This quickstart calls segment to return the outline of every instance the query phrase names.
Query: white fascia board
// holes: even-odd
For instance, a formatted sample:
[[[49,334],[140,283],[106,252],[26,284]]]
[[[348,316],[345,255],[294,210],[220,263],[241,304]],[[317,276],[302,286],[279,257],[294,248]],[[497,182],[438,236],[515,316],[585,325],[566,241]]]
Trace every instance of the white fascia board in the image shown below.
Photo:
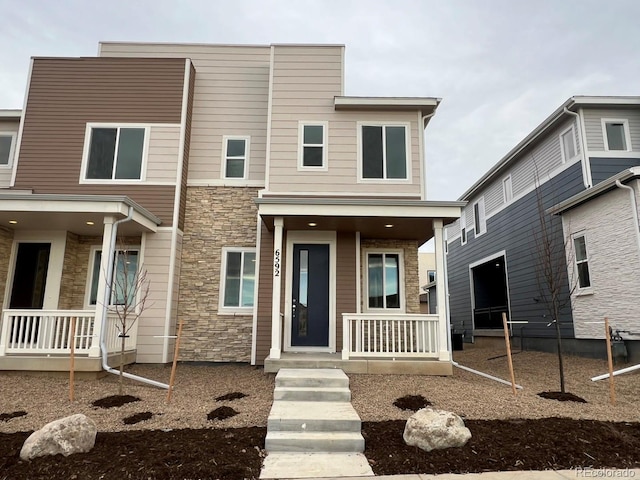
[[[416,205],[412,206],[384,205],[353,205],[301,204],[279,203],[258,203],[259,214],[263,216],[314,216],[337,217],[386,217],[409,218],[459,218],[461,211],[462,205],[452,205],[453,202],[439,203],[433,202],[433,205]]]
[[[0,118],[14,118],[19,119],[22,115],[22,110],[20,109],[0,109]]]
[[[628,105],[631,106],[640,105],[640,96],[577,96],[573,97],[575,105],[599,105],[622,106]]]
[[[334,106],[336,110],[363,109],[361,108],[374,109],[387,109],[392,108],[415,109],[424,109],[431,106],[432,111],[436,109],[441,100],[440,98],[430,97],[366,97],[344,96],[334,96]]]

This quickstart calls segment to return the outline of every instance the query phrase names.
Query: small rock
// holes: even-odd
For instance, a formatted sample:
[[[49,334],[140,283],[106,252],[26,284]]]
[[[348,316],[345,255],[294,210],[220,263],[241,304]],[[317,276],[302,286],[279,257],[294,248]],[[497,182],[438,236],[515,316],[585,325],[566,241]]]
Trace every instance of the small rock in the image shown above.
[[[24,443],[19,456],[23,460],[30,460],[37,457],[60,454],[66,457],[74,453],[89,452],[94,446],[97,433],[97,428],[94,421],[82,414],[76,414],[49,423],[39,430],[31,434]]]
[[[416,446],[426,451],[439,450],[454,447],[460,447],[466,444],[471,437],[471,432],[466,428],[462,419],[457,415],[451,412],[428,408],[420,410],[411,416],[407,421],[403,435],[403,439],[407,445]]]

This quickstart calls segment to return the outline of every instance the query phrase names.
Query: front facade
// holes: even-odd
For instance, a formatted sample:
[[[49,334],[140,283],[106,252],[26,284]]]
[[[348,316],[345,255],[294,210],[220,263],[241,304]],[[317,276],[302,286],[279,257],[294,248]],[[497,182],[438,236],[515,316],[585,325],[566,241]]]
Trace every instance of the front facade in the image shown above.
[[[171,360],[177,322],[184,322],[179,359],[185,361],[250,362],[275,371],[292,358],[350,365],[353,371],[388,371],[414,368],[408,360],[425,360],[422,372],[445,373],[449,371],[445,315],[420,315],[418,295],[418,246],[433,236],[442,245],[443,226],[458,217],[462,203],[425,201],[423,131],[440,100],[432,98],[374,98],[344,96],[344,46],[240,46],[102,43],[97,58],[67,59],[33,59],[24,111],[7,114],[13,155],[0,196],[0,247],[9,253],[0,268],[0,282],[6,278],[0,344],[0,368],[20,369],[31,356],[43,370],[40,354],[50,353],[64,365],[70,318],[86,323],[80,355],[86,354],[87,369],[118,338],[110,324],[115,293],[109,293],[109,270],[117,277],[124,265],[132,264],[148,274],[149,300],[127,343],[137,362],[163,363]],[[436,250],[436,264],[445,265],[442,248]]]
[[[447,266],[451,321],[455,328],[464,331],[467,339],[502,335],[502,312],[513,322],[510,327],[514,336],[521,337],[525,348],[554,349],[556,335],[552,312],[548,309],[549,285],[543,274],[545,264],[552,267],[561,300],[560,326],[566,350],[585,355],[601,355],[604,351],[604,328],[596,322],[608,316],[613,325],[630,332],[640,331],[631,299],[638,285],[636,274],[621,276],[618,265],[636,266],[638,259],[638,245],[628,193],[617,187],[614,180],[619,177],[635,189],[629,169],[640,164],[640,97],[571,97],[463,195],[460,200],[468,201],[460,219],[447,228]],[[589,231],[586,249],[598,259],[591,272],[594,287],[586,288],[575,272],[589,268],[583,256],[585,231]],[[630,349],[636,350],[639,336],[624,334]],[[607,193],[601,199],[603,185],[608,185]],[[595,200],[576,202],[584,196]],[[550,249],[545,254],[545,243]]]

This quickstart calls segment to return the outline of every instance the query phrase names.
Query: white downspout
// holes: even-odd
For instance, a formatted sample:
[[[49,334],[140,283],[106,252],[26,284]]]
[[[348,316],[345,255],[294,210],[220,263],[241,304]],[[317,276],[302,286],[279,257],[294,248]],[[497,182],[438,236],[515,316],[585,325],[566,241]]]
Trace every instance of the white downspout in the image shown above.
[[[108,307],[111,294],[111,287],[113,278],[114,262],[110,260],[114,255],[117,233],[117,228],[120,223],[131,221],[134,210],[130,205],[128,216],[113,223],[109,247],[107,254],[108,261],[107,265],[105,293],[102,304],[103,313],[102,318],[102,326],[100,334],[100,345],[102,361],[102,368],[109,373],[120,375],[120,371],[112,368],[108,364],[108,354],[105,337],[106,333],[106,324],[108,317]],[[168,385],[163,383],[128,373],[123,371],[122,376],[158,387],[168,389]]]
[[[616,180],[616,186],[619,188],[624,189],[629,191],[631,203],[635,233],[638,246],[638,252],[640,256],[640,226],[638,218],[638,208],[636,203],[635,194],[635,190],[630,186],[622,184],[620,180]]]
[[[575,116],[576,120],[576,129],[580,145],[582,158],[583,178],[583,183],[586,188],[590,188],[592,184],[589,159],[587,149],[586,141],[582,131],[582,123],[580,114],[577,113],[570,110],[566,107],[564,107],[564,112],[571,115]]]

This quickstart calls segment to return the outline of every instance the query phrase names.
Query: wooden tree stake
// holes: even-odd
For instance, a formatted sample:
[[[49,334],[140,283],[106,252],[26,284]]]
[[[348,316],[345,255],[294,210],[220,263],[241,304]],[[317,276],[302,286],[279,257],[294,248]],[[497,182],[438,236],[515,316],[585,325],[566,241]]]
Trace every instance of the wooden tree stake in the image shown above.
[[[183,325],[183,319],[181,319],[179,323],[174,352],[174,356],[173,361],[171,372],[166,402],[169,403],[171,398],[177,365],[177,362],[182,329]]]
[[[75,353],[76,324],[76,317],[71,317],[71,326],[69,335],[70,339],[70,356],[69,389],[69,398],[70,402],[74,402],[74,387]]]
[[[513,366],[511,351],[510,339],[508,326],[506,313],[503,311],[502,316],[503,324],[507,355],[511,382],[513,395],[517,395],[517,392],[515,380],[515,376]]]
[[[609,324],[607,316],[604,320],[605,328],[605,333],[606,343],[608,362],[609,375],[610,397],[610,401],[613,406],[616,402],[615,387],[613,372],[613,365],[611,343]]]

